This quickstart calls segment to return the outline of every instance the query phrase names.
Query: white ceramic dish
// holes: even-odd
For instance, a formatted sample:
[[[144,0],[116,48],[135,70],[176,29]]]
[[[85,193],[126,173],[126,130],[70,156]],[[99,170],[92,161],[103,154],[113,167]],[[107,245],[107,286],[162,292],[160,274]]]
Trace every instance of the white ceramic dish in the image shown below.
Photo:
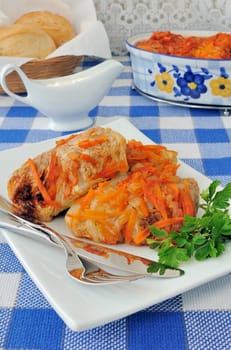
[[[65,257],[63,253],[59,248],[47,246],[47,245],[13,233],[3,231],[4,235],[15,253],[33,280],[55,310],[67,325],[73,330],[84,330],[101,325],[120,318],[172,297],[231,272],[230,260],[231,256],[231,244],[227,244],[225,253],[221,257],[203,262],[192,261],[182,266],[186,272],[184,276],[174,279],[147,278],[128,283],[106,286],[85,286],[73,280],[66,274],[64,265]],[[25,145],[19,148],[0,152],[0,161],[4,166],[4,171],[1,175],[0,193],[6,196],[6,183],[12,171],[28,158],[48,149],[54,145],[54,139],[36,144]],[[136,139],[146,143],[152,142],[128,121],[122,119],[106,125],[120,132],[128,139]],[[201,188],[207,188],[211,180],[183,163],[179,172],[181,176],[192,176],[196,178]],[[146,257],[155,258],[155,253],[147,247],[133,247],[121,244],[118,248]],[[53,221],[50,225],[62,232],[68,233],[62,217]]]
[[[21,68],[11,64],[6,65],[0,73],[1,86],[8,95],[17,100],[32,106],[37,109],[48,117],[50,129],[57,131],[71,131],[82,130],[93,125],[93,121],[88,115],[90,110],[97,106],[101,100],[108,91],[116,77],[120,74],[123,69],[123,65],[118,61],[110,59],[106,60],[91,68],[66,76],[56,78],[44,79],[31,79],[25,74]],[[7,83],[7,75],[12,71],[16,71],[20,77],[26,89],[27,95],[23,96],[14,93],[9,87]]]
[[[137,35],[130,38],[126,41],[126,46],[130,54],[134,82],[136,87],[144,93],[154,97],[172,101],[177,103],[182,102],[189,103],[193,105],[198,104],[200,105],[231,106],[231,91],[230,86],[231,82],[230,78],[231,74],[231,59],[226,60],[210,59],[201,59],[180,57],[152,52],[135,47],[136,42],[150,38],[151,33]],[[173,33],[181,34],[184,36],[201,36],[206,37],[214,34],[217,32],[203,31],[182,31],[174,32]]]

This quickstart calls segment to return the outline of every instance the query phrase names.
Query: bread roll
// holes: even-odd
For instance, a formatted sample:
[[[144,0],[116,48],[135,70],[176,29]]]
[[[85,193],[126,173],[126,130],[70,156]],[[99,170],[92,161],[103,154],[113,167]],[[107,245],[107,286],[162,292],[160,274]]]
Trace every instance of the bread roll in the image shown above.
[[[37,25],[48,33],[53,39],[57,47],[58,47],[67,41],[73,38],[76,34],[71,24],[67,19],[60,15],[47,11],[33,11],[24,14],[16,20],[16,23],[22,24]]]
[[[45,31],[40,28],[36,26],[23,24],[13,24],[13,25],[5,27],[0,28],[0,56],[12,56],[27,57],[43,59],[57,48],[53,40]]]

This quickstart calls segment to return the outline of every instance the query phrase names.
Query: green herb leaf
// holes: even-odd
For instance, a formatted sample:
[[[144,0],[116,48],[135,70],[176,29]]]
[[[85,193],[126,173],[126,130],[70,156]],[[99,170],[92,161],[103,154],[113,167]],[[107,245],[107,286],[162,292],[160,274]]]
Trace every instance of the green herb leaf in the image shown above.
[[[163,238],[164,237],[168,237],[168,235],[166,231],[164,230],[159,229],[154,226],[151,226],[150,229],[152,233],[155,237]]]
[[[204,244],[205,244],[206,240],[206,236],[205,238],[201,233],[196,233],[192,238],[192,242],[193,242],[195,246],[200,246]]]
[[[214,198],[213,201],[213,207],[218,209],[223,209],[228,208],[229,204],[229,201],[231,197],[231,183],[228,183],[225,188],[219,192],[216,193]]]

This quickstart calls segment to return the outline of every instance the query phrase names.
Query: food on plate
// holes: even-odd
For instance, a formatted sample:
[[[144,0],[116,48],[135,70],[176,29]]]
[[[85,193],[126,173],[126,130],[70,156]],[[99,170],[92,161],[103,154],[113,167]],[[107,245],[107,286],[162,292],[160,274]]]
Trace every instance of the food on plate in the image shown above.
[[[72,25],[69,20],[62,16],[58,14],[48,11],[31,11],[33,12],[28,12],[19,17],[16,21],[16,23],[31,25],[35,25],[44,30],[54,41],[57,47],[61,46],[61,45],[70,40],[76,35],[75,31]]]
[[[231,59],[231,34],[227,33],[220,32],[210,36],[206,37],[194,36],[184,36],[180,34],[176,34],[168,31],[158,31],[160,32],[155,32],[147,39],[136,42],[135,46],[142,49],[162,54],[173,55],[184,57],[196,58],[217,59]]]
[[[176,152],[168,149],[161,145],[145,145],[135,140],[126,141],[122,135],[108,128],[95,127],[76,135],[72,135],[56,142],[56,146],[48,151],[42,153],[33,159],[28,159],[19,169],[15,170],[8,182],[8,191],[9,197],[16,207],[18,214],[28,218],[35,218],[45,221],[49,221],[63,211],[68,209],[65,218],[65,222],[73,234],[77,236],[108,244],[125,243],[140,245],[146,243],[146,238],[150,236],[150,225],[169,231],[173,229],[177,230],[182,226],[185,215],[196,216],[199,199],[199,189],[196,181],[191,178],[182,178],[177,175],[179,165]]]
[[[56,49],[56,46],[52,38],[43,30],[36,26],[30,25],[18,24],[14,24],[9,26],[0,28],[0,56],[10,56],[29,57],[44,58]]]
[[[43,221],[48,221],[64,210],[70,207],[74,200],[87,192],[90,188],[98,183],[111,178],[121,172],[126,172],[128,168],[126,153],[126,141],[123,136],[109,128],[95,127],[79,134],[69,136],[65,139],[56,142],[56,146],[50,150],[39,155],[32,159],[28,159],[19,169],[15,170],[8,182],[8,194],[10,199],[17,208],[17,213],[30,218],[34,217]]]
[[[167,150],[165,147],[157,145],[144,145],[135,141],[130,141],[127,145],[127,159],[129,167],[129,171],[124,174],[119,174],[109,181],[105,181],[90,189],[87,194],[77,199],[67,212],[65,218],[66,224],[74,235],[95,241],[110,244],[122,243],[137,244],[137,245],[146,243],[146,239],[150,234],[149,226],[151,225],[168,230],[173,229],[179,229],[184,221],[184,215],[196,215],[199,197],[199,189],[195,179],[182,179],[176,174],[178,167],[176,159],[176,152]]]

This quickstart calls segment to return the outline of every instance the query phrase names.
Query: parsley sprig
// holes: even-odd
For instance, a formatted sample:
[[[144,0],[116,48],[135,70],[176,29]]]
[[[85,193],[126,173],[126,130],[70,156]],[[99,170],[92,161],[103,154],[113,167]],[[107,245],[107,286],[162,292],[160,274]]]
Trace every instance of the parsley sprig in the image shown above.
[[[159,261],[155,264],[151,264],[148,268],[148,272],[156,272],[159,270],[159,274],[164,274],[165,268],[169,267],[174,268],[178,268],[181,262],[185,262],[193,257],[197,260],[202,261],[212,257],[217,257],[223,253],[225,249],[225,242],[231,238],[231,220],[229,210],[231,195],[231,183],[227,184],[224,188],[219,190],[220,181],[216,180],[211,183],[209,187],[200,194],[203,202],[200,206],[203,214],[199,217],[194,217],[187,215],[184,218],[184,223],[178,232],[172,231],[169,233],[163,230],[150,225],[150,230],[153,236],[146,240],[150,248],[158,251],[158,255]]]

